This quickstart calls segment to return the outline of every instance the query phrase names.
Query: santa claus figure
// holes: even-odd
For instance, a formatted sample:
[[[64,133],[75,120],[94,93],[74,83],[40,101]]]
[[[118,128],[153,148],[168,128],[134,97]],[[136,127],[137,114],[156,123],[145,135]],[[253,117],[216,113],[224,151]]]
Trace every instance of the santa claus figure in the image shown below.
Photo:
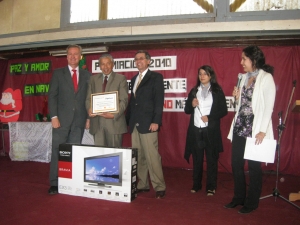
[[[48,101],[46,96],[45,95],[43,102],[43,104],[42,113],[40,113],[36,114],[36,119],[42,122],[45,121],[43,122],[51,121],[50,116],[48,110]]]
[[[2,123],[13,122],[18,121],[19,117],[20,111],[22,108],[22,97],[20,89],[16,89],[14,92],[12,88],[8,88],[2,93],[2,97],[0,101],[0,120]]]

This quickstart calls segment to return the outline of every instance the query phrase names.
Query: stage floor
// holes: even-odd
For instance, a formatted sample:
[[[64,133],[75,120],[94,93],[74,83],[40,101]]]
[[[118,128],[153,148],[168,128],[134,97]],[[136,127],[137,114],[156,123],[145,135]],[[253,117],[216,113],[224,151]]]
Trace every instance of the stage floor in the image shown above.
[[[85,224],[139,224],[151,225],[156,224],[177,224],[181,225],[206,224],[216,225],[237,224],[262,224],[266,225],[283,224],[300,224],[300,210],[280,198],[271,197],[261,200],[259,208],[247,216],[238,214],[239,207],[232,209],[226,209],[222,206],[230,202],[233,194],[233,179],[231,173],[218,173],[218,187],[214,196],[210,197],[206,196],[205,189],[193,194],[189,192],[192,185],[192,171],[175,168],[163,168],[167,187],[165,199],[155,199],[153,190],[147,193],[138,194],[137,198],[132,203],[124,203],[58,194],[50,197],[47,192],[49,187],[48,183],[49,163],[11,161],[8,157],[0,156],[0,185],[1,194],[0,209],[0,224]],[[284,178],[283,182],[278,182],[278,188],[282,196],[288,199],[289,193],[300,191],[300,177],[280,174],[279,178]],[[276,179],[274,172],[264,174],[262,196],[272,194]],[[300,207],[300,201],[293,202]],[[205,188],[205,180],[203,184]]]

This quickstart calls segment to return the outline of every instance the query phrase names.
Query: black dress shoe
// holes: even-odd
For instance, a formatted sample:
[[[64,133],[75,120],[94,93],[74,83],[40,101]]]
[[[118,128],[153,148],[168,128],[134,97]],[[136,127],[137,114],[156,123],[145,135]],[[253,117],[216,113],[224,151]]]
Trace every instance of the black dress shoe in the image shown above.
[[[137,193],[149,192],[151,190],[149,189],[137,189],[136,192]]]
[[[155,198],[157,199],[161,199],[165,197],[165,191],[157,191],[156,194]]]
[[[56,186],[51,186],[49,190],[48,189],[48,194],[53,195],[58,194],[58,187]]]
[[[242,204],[238,204],[233,202],[229,202],[231,203],[224,205],[224,208],[231,209],[229,208],[234,208],[239,205],[244,205]]]
[[[243,207],[237,212],[241,214],[246,214],[250,213],[256,209],[254,208],[250,208],[246,206]]]

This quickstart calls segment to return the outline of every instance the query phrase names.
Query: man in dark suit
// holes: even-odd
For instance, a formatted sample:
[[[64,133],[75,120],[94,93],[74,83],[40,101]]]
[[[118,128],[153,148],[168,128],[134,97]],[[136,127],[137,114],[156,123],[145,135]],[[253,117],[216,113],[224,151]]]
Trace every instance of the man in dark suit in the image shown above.
[[[86,100],[86,107],[88,111],[90,118],[90,132],[94,137],[95,145],[111,147],[121,147],[123,134],[127,132],[127,127],[124,113],[127,107],[128,101],[128,88],[127,81],[124,75],[118,74],[114,72],[113,73],[114,61],[113,57],[109,54],[105,54],[100,57],[99,62],[102,73],[92,76],[89,83],[88,92]],[[105,92],[111,92],[114,91],[118,91],[119,103],[119,111],[115,113],[107,112],[100,113],[96,115],[92,115],[91,104],[91,94]],[[107,83],[105,86],[105,80],[107,77]]]
[[[126,119],[132,134],[132,147],[138,149],[138,179],[137,192],[145,192],[149,191],[149,187],[148,173],[149,173],[152,185],[156,193],[156,197],[157,199],[165,197],[165,191],[166,187],[162,170],[161,157],[158,151],[158,132],[161,124],[164,100],[164,91],[163,76],[160,74],[149,70],[148,67],[150,63],[151,57],[147,51],[141,50],[136,53],[135,58],[136,67],[137,67],[140,73],[133,77],[131,81],[132,90],[131,91],[131,96],[128,109],[126,115]]]
[[[76,45],[71,45],[67,47],[67,56],[68,66],[66,67],[55,70],[50,81],[50,86],[48,94],[48,105],[53,129],[52,130],[52,151],[50,167],[50,183],[51,187],[48,191],[49,194],[58,194],[58,167],[59,145],[63,143],[73,143],[80,144],[84,133],[84,128],[88,128],[89,126],[88,114],[85,108],[85,103],[89,79],[91,74],[88,71],[80,69],[78,65],[81,58],[81,54],[82,50],[80,46]]]

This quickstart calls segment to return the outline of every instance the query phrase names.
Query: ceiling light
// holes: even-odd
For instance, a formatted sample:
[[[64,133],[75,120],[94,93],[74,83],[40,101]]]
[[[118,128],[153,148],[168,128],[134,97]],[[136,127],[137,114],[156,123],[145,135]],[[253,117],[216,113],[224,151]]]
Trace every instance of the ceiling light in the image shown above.
[[[82,54],[90,54],[99,53],[108,52],[108,47],[104,46],[100,47],[88,48],[82,48]],[[67,55],[67,54],[66,50],[56,50],[52,51],[49,51],[49,54],[53,56],[63,56]]]

